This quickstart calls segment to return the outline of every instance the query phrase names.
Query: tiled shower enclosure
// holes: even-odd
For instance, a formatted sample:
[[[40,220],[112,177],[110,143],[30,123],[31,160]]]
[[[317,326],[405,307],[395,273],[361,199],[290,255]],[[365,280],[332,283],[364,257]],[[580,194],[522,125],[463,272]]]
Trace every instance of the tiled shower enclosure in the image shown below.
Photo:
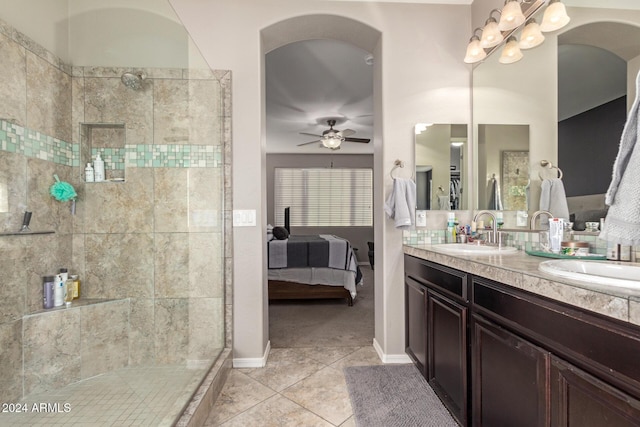
[[[4,69],[0,80],[0,232],[19,231],[24,210],[33,212],[30,229],[51,234],[0,235],[0,371],[0,402],[18,402],[30,396],[55,393],[82,380],[127,369],[168,367],[203,374],[229,341],[224,314],[232,310],[225,289],[230,288],[230,277],[225,278],[225,265],[231,265],[226,244],[230,204],[230,143],[230,72],[183,68],[147,68],[134,70],[145,75],[142,86],[136,89],[124,85],[120,77],[131,68],[68,65],[3,22],[0,26],[0,53]],[[81,297],[68,308],[42,310],[42,276],[53,274],[62,266],[81,277]],[[56,175],[74,186],[78,194],[74,215],[69,202],[58,202],[48,193]],[[84,167],[99,152],[105,160],[107,182],[84,183]],[[183,399],[190,396],[189,389],[176,392]],[[184,379],[184,383],[194,388],[199,381]]]

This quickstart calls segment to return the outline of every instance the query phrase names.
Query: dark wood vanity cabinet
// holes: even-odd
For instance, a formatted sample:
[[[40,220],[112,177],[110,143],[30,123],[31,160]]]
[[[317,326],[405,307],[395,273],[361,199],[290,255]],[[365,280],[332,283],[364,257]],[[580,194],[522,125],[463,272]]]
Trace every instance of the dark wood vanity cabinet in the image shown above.
[[[405,260],[406,351],[410,356],[451,413],[461,425],[466,425],[468,416],[467,360],[468,346],[467,318],[468,314],[468,274],[415,258],[410,257]]]
[[[440,398],[461,425],[484,426],[619,427],[640,426],[640,328],[500,283],[406,255],[405,268],[407,352],[418,365]]]
[[[546,391],[548,387],[548,378],[547,374],[550,354],[517,335],[507,331],[484,319],[474,316],[473,323],[473,347],[472,376],[473,392],[472,411],[473,417],[472,426],[503,426],[536,427],[545,426],[546,410]]]
[[[405,315],[406,319],[405,336],[406,351],[422,374],[426,377],[427,353],[426,341],[427,331],[427,319],[426,315],[427,299],[427,288],[411,278],[405,278]]]

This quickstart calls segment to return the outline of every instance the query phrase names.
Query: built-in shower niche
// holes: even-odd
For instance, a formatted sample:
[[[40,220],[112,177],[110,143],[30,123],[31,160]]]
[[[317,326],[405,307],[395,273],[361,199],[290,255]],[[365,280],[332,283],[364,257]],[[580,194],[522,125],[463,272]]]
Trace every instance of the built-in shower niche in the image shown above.
[[[81,148],[82,170],[89,163],[93,163],[98,153],[104,161],[105,167],[105,178],[106,182],[113,182],[124,181],[125,175],[125,153],[126,131],[124,123],[80,123]]]

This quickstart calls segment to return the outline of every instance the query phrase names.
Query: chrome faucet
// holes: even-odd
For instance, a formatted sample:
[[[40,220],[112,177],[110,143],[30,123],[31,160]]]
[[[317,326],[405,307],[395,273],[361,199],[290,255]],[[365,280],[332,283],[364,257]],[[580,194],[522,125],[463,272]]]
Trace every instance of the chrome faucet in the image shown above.
[[[545,214],[549,216],[549,218],[554,218],[553,213],[552,215],[549,211],[543,210],[539,210],[535,212],[534,212],[530,220],[530,229],[534,231],[535,223],[536,219],[543,214]]]
[[[472,222],[477,223],[479,218],[483,215],[489,215],[492,219],[493,223],[489,241],[491,243],[499,243],[498,241],[497,222],[495,214],[490,211],[486,210],[482,210],[478,212],[477,212],[474,217]]]

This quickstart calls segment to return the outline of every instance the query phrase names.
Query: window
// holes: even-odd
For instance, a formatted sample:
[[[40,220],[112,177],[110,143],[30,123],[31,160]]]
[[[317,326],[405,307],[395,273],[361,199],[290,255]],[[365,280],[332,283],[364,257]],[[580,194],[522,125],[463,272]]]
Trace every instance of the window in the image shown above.
[[[373,226],[372,203],[372,169],[343,169],[311,168],[307,169],[285,168],[276,168],[274,185],[275,201],[274,206],[276,224],[280,225],[284,224],[284,209],[290,206],[290,226]]]

